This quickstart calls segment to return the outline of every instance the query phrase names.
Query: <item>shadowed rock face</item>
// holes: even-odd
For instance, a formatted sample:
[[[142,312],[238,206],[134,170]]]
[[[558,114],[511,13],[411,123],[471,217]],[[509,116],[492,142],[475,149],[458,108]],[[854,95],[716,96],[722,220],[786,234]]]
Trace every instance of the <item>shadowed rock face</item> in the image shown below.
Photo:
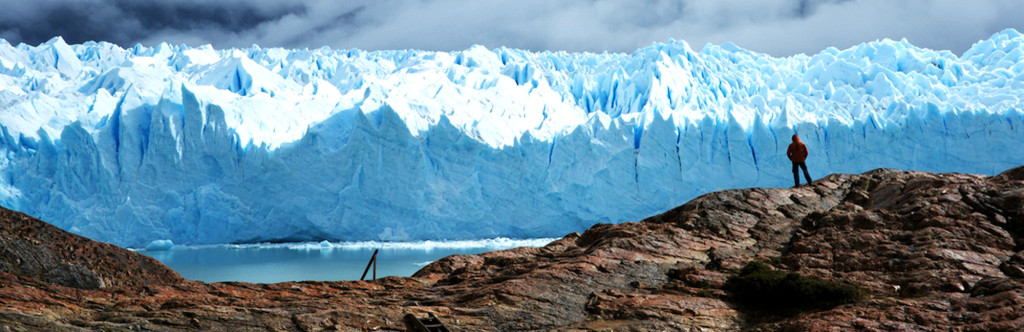
[[[0,208],[0,271],[69,287],[92,290],[104,288],[106,286],[134,286],[150,284],[171,284],[181,282],[182,278],[177,273],[151,258],[111,245],[97,242],[66,232],[39,220],[18,212]]]
[[[98,289],[104,286],[102,279],[94,272],[79,264],[64,263],[61,258],[43,246],[16,238],[0,239],[0,271],[26,276],[61,285],[84,289]]]
[[[1024,323],[1024,167],[992,177],[878,170],[859,175],[832,175],[809,186],[791,189],[749,189],[714,192],[642,222],[595,226],[581,234],[573,233],[542,248],[523,248],[472,255],[454,255],[430,264],[410,278],[387,278],[371,282],[294,282],[274,284],[173,282],[131,288],[139,282],[112,285],[106,270],[91,269],[109,286],[99,290],[78,290],[48,283],[38,274],[0,275],[0,323],[27,329],[67,329],[234,330],[403,329],[401,318],[405,313],[434,313],[456,330],[738,330],[848,330],[856,328],[930,330],[1018,330]],[[783,317],[767,317],[736,307],[720,286],[750,260],[770,262],[779,268],[822,279],[851,282],[871,294],[860,302]],[[77,263],[84,267],[111,266],[117,261],[103,260]]]

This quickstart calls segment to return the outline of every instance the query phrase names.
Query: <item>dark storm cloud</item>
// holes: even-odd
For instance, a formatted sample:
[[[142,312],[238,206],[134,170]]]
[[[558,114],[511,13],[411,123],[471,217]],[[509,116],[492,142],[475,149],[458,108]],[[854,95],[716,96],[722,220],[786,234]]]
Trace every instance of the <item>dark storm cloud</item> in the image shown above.
[[[5,37],[13,42],[22,42],[33,44],[44,42],[57,35],[61,35],[68,43],[79,43],[91,40],[102,40],[128,46],[161,32],[174,31],[196,34],[197,40],[202,40],[204,36],[228,33],[244,33],[253,29],[260,24],[278,19],[285,15],[303,15],[306,8],[301,2],[274,2],[260,3],[240,1],[223,1],[169,0],[152,1],[132,0],[73,0],[61,1],[45,0],[38,1],[2,1],[5,9],[0,15],[0,37]]]
[[[314,48],[326,45],[337,48],[457,50],[479,43],[489,47],[505,46],[537,50],[604,51],[628,52],[655,42],[681,38],[699,50],[705,43],[734,42],[746,48],[775,55],[816,52],[828,46],[846,47],[880,38],[907,39],[918,46],[962,52],[974,42],[1008,27],[1024,31],[1024,2],[1017,0],[731,0],[470,0],[288,0],[284,1],[124,0],[40,0],[34,1],[0,0],[0,36],[14,42],[37,44],[59,34],[72,44],[88,40],[106,40],[128,47],[135,43],[154,44],[163,41],[195,45],[209,43],[219,48],[253,45]]]
[[[215,29],[222,29],[239,32],[251,29],[261,23],[278,18],[287,14],[304,14],[305,7],[297,4],[268,10],[267,8],[243,6],[236,5],[231,2],[211,2],[210,4],[178,1],[170,2],[146,2],[121,0],[112,2],[125,16],[137,18],[141,25],[148,30],[174,29],[176,30],[204,28]]]

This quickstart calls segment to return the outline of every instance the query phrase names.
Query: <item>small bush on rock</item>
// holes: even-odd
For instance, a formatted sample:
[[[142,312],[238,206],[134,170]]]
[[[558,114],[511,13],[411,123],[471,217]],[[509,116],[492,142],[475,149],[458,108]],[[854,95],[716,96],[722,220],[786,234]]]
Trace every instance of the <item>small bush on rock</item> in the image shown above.
[[[766,264],[754,261],[747,264],[737,276],[733,276],[728,278],[723,288],[731,293],[739,304],[753,308],[776,313],[788,314],[810,309],[826,309],[842,304],[856,301],[864,297],[864,293],[853,285],[802,276],[796,273],[775,270]]]

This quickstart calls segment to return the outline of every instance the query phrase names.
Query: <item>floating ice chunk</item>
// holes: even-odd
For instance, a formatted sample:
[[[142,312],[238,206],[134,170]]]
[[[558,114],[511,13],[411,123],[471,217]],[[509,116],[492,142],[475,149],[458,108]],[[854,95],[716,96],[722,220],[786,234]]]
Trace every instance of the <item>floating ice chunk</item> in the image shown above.
[[[494,250],[521,247],[541,247],[558,239],[552,238],[518,239],[501,238],[493,238],[478,240],[454,240],[450,241],[440,240],[410,241],[398,242],[376,241],[351,241],[333,242],[325,241],[317,242],[261,244],[230,245],[239,248],[286,248],[296,250],[311,250],[334,249],[352,250],[375,249],[407,249],[422,250],[445,249],[457,249],[478,248]],[[197,248],[206,246],[193,246]]]
[[[145,248],[148,251],[166,251],[172,249],[174,245],[173,241],[164,239],[162,240],[155,240],[150,242]]]

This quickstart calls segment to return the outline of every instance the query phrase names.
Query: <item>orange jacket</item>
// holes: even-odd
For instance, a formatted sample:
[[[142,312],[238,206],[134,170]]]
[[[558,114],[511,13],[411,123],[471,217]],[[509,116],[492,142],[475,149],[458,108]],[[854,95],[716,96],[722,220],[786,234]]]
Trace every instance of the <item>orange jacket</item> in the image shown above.
[[[792,142],[789,146],[787,150],[787,155],[790,160],[795,163],[800,163],[805,161],[808,155],[808,150],[805,144],[802,143],[797,135],[792,135]]]

